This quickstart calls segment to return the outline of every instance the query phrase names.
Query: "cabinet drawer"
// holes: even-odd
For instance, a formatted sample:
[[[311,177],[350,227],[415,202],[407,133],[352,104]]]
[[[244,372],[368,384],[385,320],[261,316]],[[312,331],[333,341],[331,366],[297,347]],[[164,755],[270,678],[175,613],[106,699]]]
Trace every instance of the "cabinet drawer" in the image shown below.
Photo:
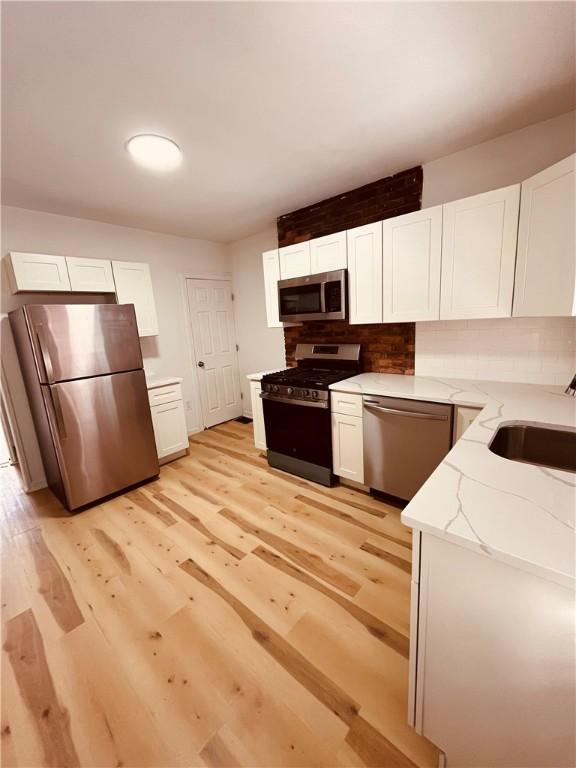
[[[178,384],[169,385],[153,388],[148,391],[149,401],[151,406],[159,405],[168,403],[183,399],[181,384],[177,383]]]
[[[332,412],[347,415],[362,417],[362,395],[333,392],[331,394],[331,406]]]

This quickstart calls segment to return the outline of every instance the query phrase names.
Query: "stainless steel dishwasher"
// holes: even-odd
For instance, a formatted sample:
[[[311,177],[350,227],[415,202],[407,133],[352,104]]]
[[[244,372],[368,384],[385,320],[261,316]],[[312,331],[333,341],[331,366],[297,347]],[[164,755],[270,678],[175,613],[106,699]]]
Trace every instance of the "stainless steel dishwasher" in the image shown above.
[[[451,448],[453,405],[379,396],[363,396],[363,405],[364,482],[371,488],[405,500],[410,500]]]

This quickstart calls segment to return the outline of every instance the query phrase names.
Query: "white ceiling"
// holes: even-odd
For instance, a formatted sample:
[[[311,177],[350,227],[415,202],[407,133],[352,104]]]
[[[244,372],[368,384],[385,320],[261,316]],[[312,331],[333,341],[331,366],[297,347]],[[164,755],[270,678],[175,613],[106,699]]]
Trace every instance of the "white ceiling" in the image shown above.
[[[574,3],[550,2],[379,3],[3,2],[3,203],[200,238],[229,241],[257,232],[280,214],[568,110],[574,107]],[[143,131],[171,136],[184,150],[184,165],[175,173],[156,176],[133,165],[124,147],[127,138]]]

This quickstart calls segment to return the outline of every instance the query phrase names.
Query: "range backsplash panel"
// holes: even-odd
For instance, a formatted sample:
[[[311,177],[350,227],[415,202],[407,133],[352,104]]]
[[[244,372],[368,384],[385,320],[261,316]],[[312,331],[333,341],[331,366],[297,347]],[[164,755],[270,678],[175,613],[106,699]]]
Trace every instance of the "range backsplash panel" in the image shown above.
[[[421,203],[423,173],[419,166],[380,180],[279,217],[277,222],[279,248],[285,246],[419,210]],[[362,370],[391,373],[414,374],[415,358],[415,323],[351,325],[346,321],[324,321],[320,322],[306,322],[299,326],[284,328],[284,337],[287,365],[295,365],[294,353],[297,343],[360,343],[362,347]]]

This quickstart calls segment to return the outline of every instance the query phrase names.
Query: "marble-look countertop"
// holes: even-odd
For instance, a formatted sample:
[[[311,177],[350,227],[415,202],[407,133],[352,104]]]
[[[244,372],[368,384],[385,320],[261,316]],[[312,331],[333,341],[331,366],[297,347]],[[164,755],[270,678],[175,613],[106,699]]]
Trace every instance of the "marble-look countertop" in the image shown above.
[[[482,408],[477,418],[402,512],[402,520],[406,525],[478,551],[568,587],[575,584],[575,542],[576,474],[508,460],[492,453],[488,447],[499,425],[520,422],[533,422],[574,428],[576,421],[576,399],[563,394],[563,387],[366,373],[331,385],[334,391],[434,401]]]
[[[160,387],[172,385],[182,383],[183,379],[182,377],[172,376],[170,377],[160,377],[156,378],[154,377],[146,378],[146,384],[148,390],[153,389]]]
[[[277,368],[269,370],[260,372],[248,374],[246,377],[249,381],[260,381],[264,375],[277,372],[281,370],[285,370],[285,368]]]

